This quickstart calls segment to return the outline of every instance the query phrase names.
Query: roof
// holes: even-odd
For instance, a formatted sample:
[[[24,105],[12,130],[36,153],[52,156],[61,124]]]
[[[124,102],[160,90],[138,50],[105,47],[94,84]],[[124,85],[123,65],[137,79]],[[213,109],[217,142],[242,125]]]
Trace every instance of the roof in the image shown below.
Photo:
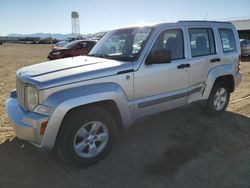
[[[220,21],[214,21],[200,20],[183,20],[176,22],[179,23],[219,23],[222,24],[220,23],[228,24],[232,24],[230,22]]]
[[[228,22],[214,21],[194,20],[188,20],[186,21],[180,21],[172,23],[160,23],[155,25],[155,27],[164,27],[173,26],[177,26],[177,27],[181,25],[184,26],[201,26],[218,25],[224,25],[224,27],[230,26],[229,27],[233,26],[232,23]],[[225,26],[226,25],[228,26]]]
[[[144,25],[140,24],[137,25],[125,26],[117,28],[118,29],[132,28],[139,27],[158,27],[168,25],[176,25],[180,24],[185,25],[193,25],[191,24],[195,25],[200,24],[204,25],[209,24],[225,24],[232,25],[232,23],[231,22],[219,21],[212,21],[196,20],[180,20],[182,21],[174,22],[169,22],[157,23],[151,24],[153,23],[145,23]]]

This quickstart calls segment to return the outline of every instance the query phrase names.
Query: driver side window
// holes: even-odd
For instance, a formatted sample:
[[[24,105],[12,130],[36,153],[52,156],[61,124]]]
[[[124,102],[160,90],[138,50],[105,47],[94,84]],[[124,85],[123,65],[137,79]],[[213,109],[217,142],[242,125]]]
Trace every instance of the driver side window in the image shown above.
[[[167,30],[162,32],[157,39],[151,51],[153,52],[156,51],[162,51],[167,50],[171,51],[171,58],[172,60],[183,59],[184,57],[184,46],[183,37],[183,33],[181,29],[175,29],[171,30]]]

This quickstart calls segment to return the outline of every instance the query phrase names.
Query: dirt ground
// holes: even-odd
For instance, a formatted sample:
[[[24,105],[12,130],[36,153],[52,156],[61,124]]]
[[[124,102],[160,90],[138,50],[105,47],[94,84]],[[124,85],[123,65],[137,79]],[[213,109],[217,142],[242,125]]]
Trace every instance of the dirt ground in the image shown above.
[[[43,154],[32,145],[14,138],[10,123],[5,113],[4,104],[10,92],[15,86],[15,71],[22,67],[44,61],[51,47],[50,45],[37,45],[5,44],[0,46],[0,143],[0,188],[13,187],[66,187],[151,187],[190,188],[202,187],[217,188],[241,188],[250,187],[250,59],[243,60],[241,68],[243,75],[242,83],[232,95],[227,112],[216,118],[207,116],[198,105],[191,105],[181,108],[149,117],[137,123],[129,130],[118,135],[112,152],[106,158],[96,165],[83,169],[75,169],[64,165],[55,152]],[[4,141],[8,138],[12,141]]]

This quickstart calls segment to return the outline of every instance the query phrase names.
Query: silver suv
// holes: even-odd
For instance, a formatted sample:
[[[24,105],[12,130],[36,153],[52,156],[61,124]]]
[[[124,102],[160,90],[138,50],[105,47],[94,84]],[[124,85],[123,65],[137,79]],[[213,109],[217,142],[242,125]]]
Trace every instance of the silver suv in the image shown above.
[[[96,45],[87,56],[82,56],[41,63],[20,69],[16,74],[16,89],[11,94],[6,103],[7,114],[12,121],[17,137],[30,142],[44,151],[49,151],[56,147],[64,161],[71,165],[78,166],[90,165],[101,159],[110,151],[116,130],[128,128],[137,120],[146,116],[182,106],[200,100],[210,114],[216,116],[224,112],[228,104],[230,96],[240,82],[242,76],[239,70],[240,45],[237,32],[231,23],[208,21],[181,21],[176,23],[166,23],[149,26],[122,28],[108,32]],[[110,40],[117,48],[110,49]]]

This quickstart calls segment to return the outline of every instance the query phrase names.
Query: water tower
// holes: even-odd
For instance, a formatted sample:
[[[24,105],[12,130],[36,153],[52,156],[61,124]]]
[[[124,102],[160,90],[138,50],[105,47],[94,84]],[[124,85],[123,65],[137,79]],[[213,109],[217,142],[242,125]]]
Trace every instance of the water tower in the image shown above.
[[[78,37],[80,34],[80,29],[79,20],[79,16],[78,12],[74,11],[71,13],[72,30],[72,37]]]

